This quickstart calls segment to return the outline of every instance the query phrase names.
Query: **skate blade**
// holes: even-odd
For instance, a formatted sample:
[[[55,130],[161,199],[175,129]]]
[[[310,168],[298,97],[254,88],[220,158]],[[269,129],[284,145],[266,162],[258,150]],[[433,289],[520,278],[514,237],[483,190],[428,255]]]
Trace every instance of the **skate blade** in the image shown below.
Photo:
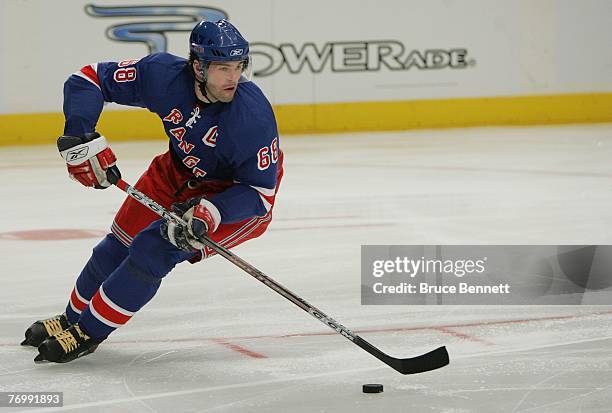
[[[48,361],[46,359],[43,354],[39,354],[34,358],[34,362],[37,364],[40,364]]]
[[[38,348],[37,347],[37,346],[33,344],[30,340],[26,338],[26,339],[21,342],[20,345],[25,347],[29,346]]]

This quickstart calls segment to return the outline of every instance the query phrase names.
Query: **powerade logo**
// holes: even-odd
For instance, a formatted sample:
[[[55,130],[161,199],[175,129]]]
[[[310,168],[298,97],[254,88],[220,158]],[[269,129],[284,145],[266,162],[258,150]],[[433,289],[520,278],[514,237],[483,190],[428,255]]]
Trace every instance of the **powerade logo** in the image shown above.
[[[295,75],[306,72],[319,73],[325,70],[333,72],[368,72],[385,70],[394,71],[456,69],[464,69],[475,65],[476,61],[468,55],[467,48],[447,48],[413,49],[398,40],[357,40],[353,41],[332,41],[321,44],[307,42],[302,44],[284,43],[278,45],[262,42],[251,42],[250,49],[254,58],[254,76],[263,77],[272,75],[283,70]],[[150,6],[118,6],[110,7],[90,5],[85,6],[86,13],[92,17],[109,18],[138,18],[138,20],[112,25],[106,31],[107,37],[115,41],[144,43],[148,48],[149,53],[164,52],[168,51],[166,32],[184,32],[188,35],[199,20],[216,21],[222,19],[229,19],[227,13],[218,8],[185,5],[181,6],[164,5]],[[235,49],[230,52],[230,56],[240,56],[245,52],[241,49]],[[151,20],[159,17],[159,21]]]

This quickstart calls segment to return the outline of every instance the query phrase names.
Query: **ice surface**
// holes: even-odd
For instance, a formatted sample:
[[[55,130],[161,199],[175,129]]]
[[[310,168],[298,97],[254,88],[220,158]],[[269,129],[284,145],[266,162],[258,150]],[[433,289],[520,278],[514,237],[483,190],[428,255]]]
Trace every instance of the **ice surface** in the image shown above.
[[[447,344],[452,364],[435,372],[403,377],[218,256],[198,265],[181,264],[165,279],[157,296],[125,326],[114,333],[94,354],[67,364],[34,365],[35,350],[19,347],[25,328],[33,321],[62,311],[75,279],[99,238],[48,240],[20,240],[1,238],[0,391],[64,391],[64,408],[39,411],[129,412],[610,412],[612,407],[612,306],[515,307],[360,306],[360,245],[365,244],[612,244],[612,125],[522,128],[490,128],[284,138],[285,174],[270,230],[261,238],[238,247],[234,252],[392,356],[409,357]],[[2,176],[2,208],[0,233],[62,229],[106,231],[124,195],[119,190],[90,191],[69,180],[54,146],[0,149],[0,172]],[[164,151],[166,142],[113,143],[125,179],[133,184],[154,154]],[[384,383],[384,394],[362,394],[363,383]],[[21,408],[0,409],[13,412],[30,410]]]

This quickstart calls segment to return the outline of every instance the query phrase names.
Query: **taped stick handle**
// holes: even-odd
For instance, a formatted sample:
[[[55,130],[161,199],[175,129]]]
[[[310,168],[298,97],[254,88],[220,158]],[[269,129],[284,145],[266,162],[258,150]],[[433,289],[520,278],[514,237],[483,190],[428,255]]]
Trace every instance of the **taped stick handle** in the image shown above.
[[[106,174],[107,179],[111,184],[116,185],[121,179],[121,174],[119,170],[116,166],[114,166],[107,169]]]

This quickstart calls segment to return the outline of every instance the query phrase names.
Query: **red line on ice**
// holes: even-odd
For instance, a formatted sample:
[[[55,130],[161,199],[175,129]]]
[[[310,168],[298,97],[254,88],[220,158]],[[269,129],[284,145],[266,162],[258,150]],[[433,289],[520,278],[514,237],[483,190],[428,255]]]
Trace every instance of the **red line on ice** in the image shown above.
[[[267,356],[257,352],[250,350],[245,347],[229,342],[225,339],[221,338],[212,338],[208,340],[223,346],[229,349],[237,352],[252,358],[267,358]]]
[[[494,343],[488,341],[472,335],[470,335],[453,330],[449,328],[443,327],[437,327],[432,329],[443,332],[462,339],[483,344],[489,346],[494,345]]]

